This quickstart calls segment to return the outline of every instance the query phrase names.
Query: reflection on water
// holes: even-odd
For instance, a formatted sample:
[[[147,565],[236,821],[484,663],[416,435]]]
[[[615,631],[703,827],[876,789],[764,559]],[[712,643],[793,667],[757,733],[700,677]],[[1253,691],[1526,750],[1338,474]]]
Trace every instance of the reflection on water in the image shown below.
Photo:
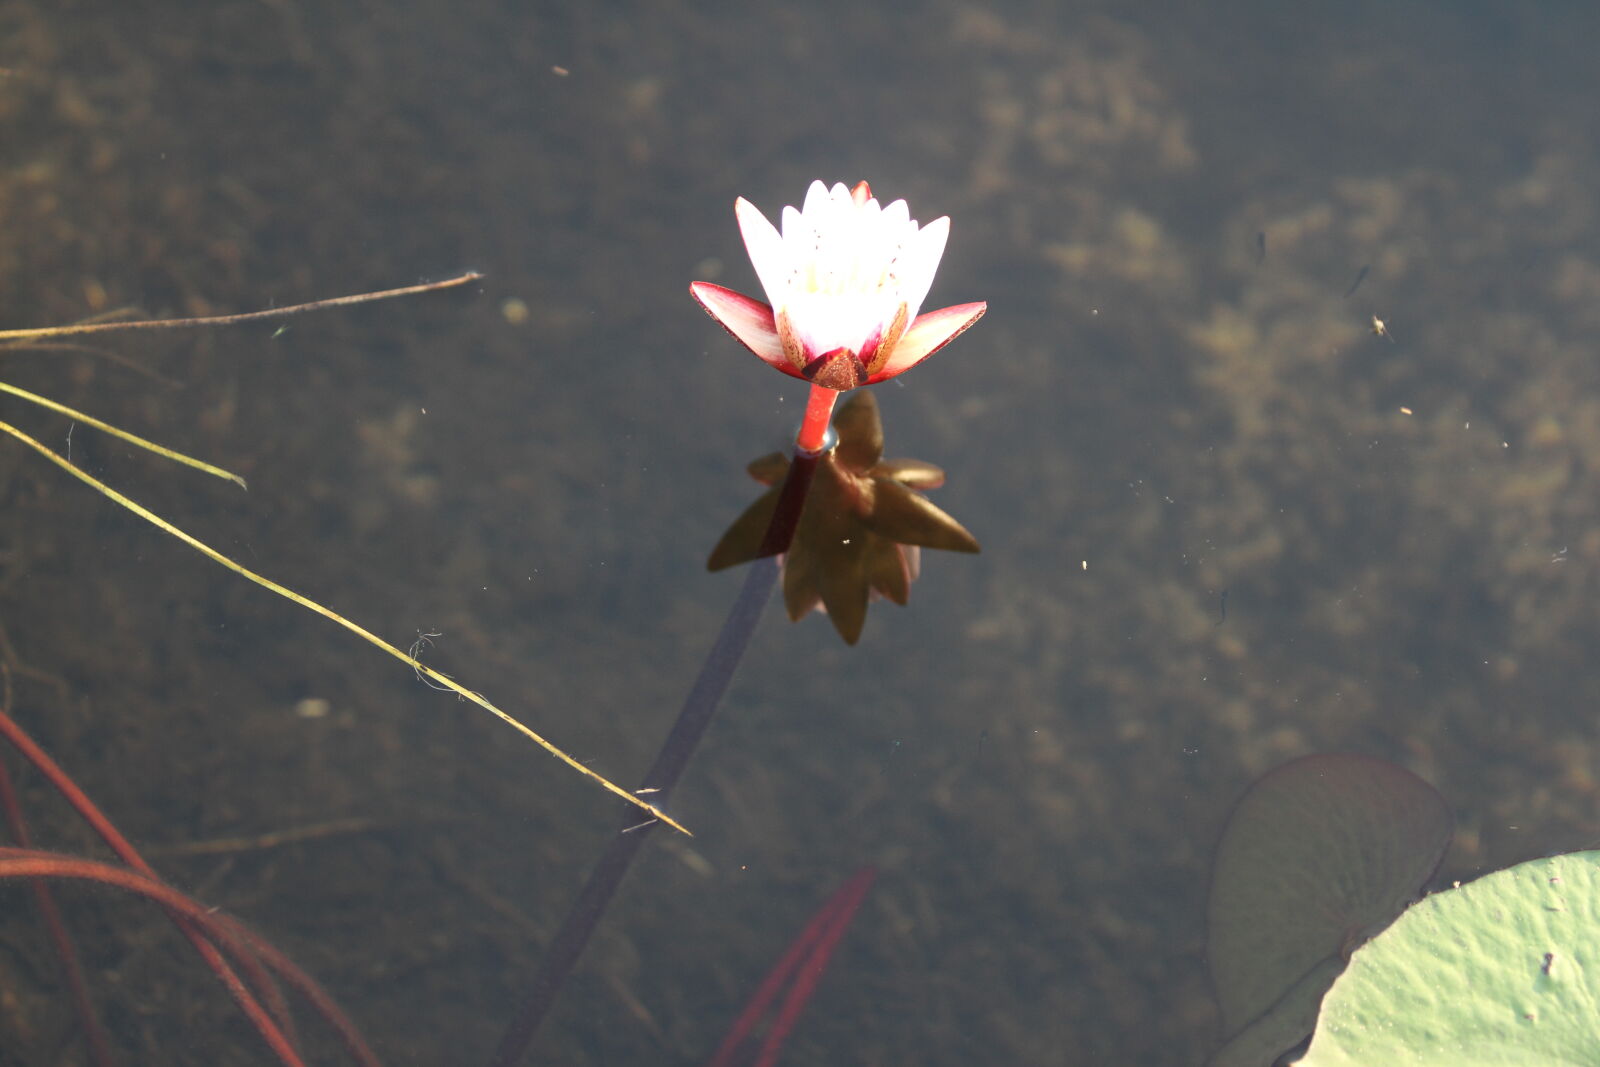
[[[1054,1063],[1066,1046],[1097,1062],[1197,1064],[1219,1029],[1202,959],[1205,872],[1230,800],[1265,769],[1308,751],[1355,751],[1400,762],[1451,797],[1461,819],[1447,879],[1595,838],[1595,751],[1585,715],[1600,554],[1591,483],[1600,434],[1592,343],[1600,295],[1587,12],[1428,4],[1208,15],[932,5],[914,23],[850,7],[635,5],[619,16],[554,5],[219,3],[179,14],[160,4],[0,5],[0,307],[5,327],[69,321],[134,304],[156,315],[233,311],[480,269],[481,294],[200,338],[127,339],[103,350],[5,354],[4,378],[243,473],[244,499],[77,431],[73,459],[237,556],[405,644],[434,633],[430,659],[611,776],[638,777],[739,581],[702,572],[706,551],[746,502],[742,462],[791,436],[804,395],[731,346],[686,296],[690,279],[754,285],[727,214],[734,196],[788,203],[813,179],[857,181],[955,222],[931,301],[987,298],[991,314],[963,344],[877,392],[895,447],[950,472],[939,501],[985,545],[981,558],[930,558],[908,608],[872,614],[854,650],[818,621],[769,618],[674,809],[698,834],[651,848],[540,1045],[551,1062],[704,1062],[757,979],[821,896],[868,862],[881,871],[784,1063]],[[607,802],[536,751],[318,622],[215,570],[19,452],[0,446],[0,598],[21,717],[178,885],[249,920],[329,984],[391,1063],[480,1062],[492,1048],[526,973],[616,816]],[[261,1063],[231,1010],[154,915],[100,894],[69,900],[97,998],[130,1061]],[[76,1046],[36,924],[11,889],[0,923],[0,1058],[47,1063]],[[72,851],[88,845],[30,781],[38,835]],[[2,417],[59,446],[67,426],[7,403]],[[329,823],[343,830],[268,847],[261,835]]]

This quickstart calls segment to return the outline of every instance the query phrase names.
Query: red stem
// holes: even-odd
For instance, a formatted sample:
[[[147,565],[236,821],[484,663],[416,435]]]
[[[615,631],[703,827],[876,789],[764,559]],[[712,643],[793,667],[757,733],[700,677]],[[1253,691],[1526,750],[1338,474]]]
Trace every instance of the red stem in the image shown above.
[[[182,911],[171,913],[175,924],[187,937],[272,1048],[292,1048],[286,1032],[292,1028],[286,1003],[269,975],[253,955],[235,956],[255,985],[255,993],[244,983],[202,929],[208,924],[194,924]],[[164,886],[152,868],[70,777],[10,716],[0,709],[0,733],[44,775],[103,840],[127,864],[148,879]],[[378,1061],[355,1027],[316,982],[276,950],[258,952],[287,982],[304,994],[315,1010],[337,1031],[353,1059],[365,1067],[378,1067]],[[259,996],[270,1003],[277,1021],[262,1006]],[[247,941],[261,947],[266,943],[251,933]],[[288,1063],[300,1063],[297,1056]]]
[[[298,966],[274,945],[233,917],[217,913],[216,919],[232,926],[254,954],[284,982],[303,996],[338,1035],[351,1059],[363,1067],[381,1067],[380,1062],[354,1023],[311,975]]]
[[[45,776],[125,864],[152,879],[158,876],[132,845],[53,759],[29,737],[11,717],[0,712],[0,732]],[[240,1007],[253,1020],[268,1017],[259,1002],[213,945],[191,925],[176,917],[175,922],[238,1002]],[[288,1042],[282,1030],[287,1015],[280,1015],[277,1022],[271,1023],[271,1031],[262,1031],[262,1037],[272,1046]],[[278,1007],[282,998],[268,993]]]
[[[7,714],[0,712],[0,733],[40,771],[105,842],[125,863],[151,878],[156,877],[154,872],[133,847],[54,760]]]
[[[95,882],[128,890],[161,904],[172,916],[181,917],[185,932],[192,932],[192,940],[220,959],[217,945],[225,946],[246,971],[261,966],[251,954],[250,946],[237,934],[231,923],[222,922],[207,908],[150,875],[105,863],[28,849],[0,848],[0,877],[63,878]],[[236,974],[224,964],[230,991],[282,1062],[293,1067],[305,1067],[303,1060],[257,999],[249,994]]]
[[[806,410],[796,440],[796,447],[798,452],[816,455],[823,451],[833,409],[840,394],[836,391],[813,384],[808,395]]]
[[[783,1043],[796,1024],[803,1010],[813,995],[844,933],[876,876],[875,868],[868,866],[858,871],[824,907],[825,922],[812,949],[800,964],[796,977],[762,1046],[754,1067],[773,1067]]]
[[[877,869],[869,865],[860,869],[813,914],[751,996],[711,1060],[708,1067],[733,1067],[734,1059],[785,985],[795,979],[759,1052],[755,1067],[770,1067],[812,993],[840,939],[875,878]]]
[[[36,879],[31,881],[36,906],[57,956],[87,1044],[91,1061],[99,1067],[110,1067],[113,1062],[108,1040],[95,1012],[79,957],[60,910],[46,880]],[[0,760],[0,803],[10,832],[17,845],[25,849],[32,847],[32,840],[8,770]]]
[[[796,450],[780,490],[778,501],[758,551],[758,558],[782,554],[787,551],[799,522],[815,471],[822,457],[833,409],[839,395],[836,391],[813,385],[808,396],[806,411],[796,438]]]

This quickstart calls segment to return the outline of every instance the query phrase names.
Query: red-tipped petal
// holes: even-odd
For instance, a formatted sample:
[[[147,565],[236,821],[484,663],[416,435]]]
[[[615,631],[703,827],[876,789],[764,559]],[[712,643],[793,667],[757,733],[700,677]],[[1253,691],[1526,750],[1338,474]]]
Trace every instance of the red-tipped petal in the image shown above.
[[[930,356],[974,324],[988,310],[985,301],[948,307],[919,315],[896,345],[883,365],[869,377],[868,384],[872,384],[897,376]]]
[[[785,355],[772,310],[768,305],[721,286],[704,282],[693,282],[690,287],[691,294],[711,317],[761,359],[780,371],[797,378],[802,376]]]

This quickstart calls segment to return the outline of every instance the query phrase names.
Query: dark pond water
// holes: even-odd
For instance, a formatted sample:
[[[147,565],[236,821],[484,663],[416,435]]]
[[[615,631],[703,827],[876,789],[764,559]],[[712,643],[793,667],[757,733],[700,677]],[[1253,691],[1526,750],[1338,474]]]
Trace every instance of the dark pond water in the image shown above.
[[[1600,235],[1592,12],[1580,4],[1247,4],[1177,16],[1170,4],[528,4],[431,0],[144,2],[0,2],[0,327],[64,323],[130,306],[165,316],[241,311],[482,270],[472,290],[228,331],[97,340],[92,351],[6,351],[0,377],[246,475],[247,494],[75,426],[71,458],[221,549],[404,645],[433,633],[430,659],[623,784],[638,779],[741,580],[703,572],[705,552],[755,491],[742,466],[791,436],[805,394],[736,346],[686,296],[694,278],[753,288],[730,206],[742,194],[773,214],[815,179],[857,181],[954,226],[930,305],[988,299],[988,318],[925,366],[879,389],[890,451],[947,468],[937,500],[983,541],[979,558],[929,554],[908,608],[877,605],[853,650],[817,617],[791,626],[774,606],[673,809],[697,836],[653,841],[536,1047],[540,1063],[702,1064],[747,995],[819,902],[865,863],[882,871],[782,1061],[786,1064],[1199,1064],[1217,1039],[1202,928],[1210,852],[1232,800],[1263,771],[1306,752],[1355,751],[1398,761],[1439,787],[1459,818],[1445,880],[1600,838],[1593,717],[1600,575]],[[0,604],[16,714],[178,886],[256,926],[325,983],[392,1064],[484,1063],[543,945],[617,819],[615,803],[494,721],[349,636],[210,564],[12,443],[0,443]],[[65,902],[122,1063],[247,1064],[267,1055],[161,915],[107,890],[71,891]],[[0,894],[0,1064],[81,1063],[77,1030],[21,887]],[[23,801],[48,847],[99,854],[35,776],[22,778]],[[6,397],[0,417],[64,451],[71,421]],[[313,1061],[336,1062],[332,1039],[308,1034]]]

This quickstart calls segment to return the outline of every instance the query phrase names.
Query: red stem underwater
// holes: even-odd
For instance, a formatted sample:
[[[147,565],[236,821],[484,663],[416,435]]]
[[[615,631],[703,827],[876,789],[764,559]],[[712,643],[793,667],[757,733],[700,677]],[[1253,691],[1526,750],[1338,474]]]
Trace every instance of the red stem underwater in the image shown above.
[[[773,1067],[784,1041],[797,1023],[802,1012],[812,997],[842,937],[876,876],[876,869],[868,865],[860,871],[823,907],[824,920],[809,951],[800,962],[794,982],[785,998],[761,1048],[753,1067]]]
[[[301,1064],[292,1046],[292,1021],[280,990],[261,964],[263,960],[306,999],[340,1036],[352,1058],[363,1067],[379,1067],[378,1061],[355,1027],[317,983],[275,949],[234,920],[189,902],[214,921],[199,924],[190,917],[192,908],[168,909],[174,922],[195,947],[269,1045],[282,1056],[283,1048],[291,1053],[284,1063]],[[153,869],[72,779],[10,716],[0,709],[0,733],[40,771],[132,871],[185,900],[189,899],[161,882]],[[246,985],[215,944],[209,930],[224,923],[237,932],[233,940],[260,950],[234,957],[255,988]],[[114,872],[123,870],[109,865],[98,865]],[[271,1013],[261,1005],[263,999],[271,1006]]]
[[[216,945],[226,947],[243,968],[259,967],[248,946],[229,925],[218,921],[209,909],[145,873],[100,862],[29,849],[0,848],[0,878],[60,878],[94,882],[127,890],[161,904],[172,916],[180,918],[186,931],[193,930],[195,942],[220,957]],[[293,1067],[304,1067],[304,1062],[284,1034],[229,967],[227,971],[230,991],[282,1062]]]
[[[111,1067],[113,1061],[108,1040],[94,1009],[80,959],[63,917],[46,880],[34,878],[30,884],[40,916],[56,954],[88,1047],[90,1061],[98,1067]],[[0,803],[9,830],[18,847],[32,849],[31,835],[5,763],[0,760]]]
[[[786,984],[794,980],[760,1049],[754,1067],[772,1067],[779,1050],[811,996],[838,943],[877,875],[875,868],[869,865],[859,870],[816,911],[751,996],[711,1060],[708,1067],[733,1067],[733,1060]]]

